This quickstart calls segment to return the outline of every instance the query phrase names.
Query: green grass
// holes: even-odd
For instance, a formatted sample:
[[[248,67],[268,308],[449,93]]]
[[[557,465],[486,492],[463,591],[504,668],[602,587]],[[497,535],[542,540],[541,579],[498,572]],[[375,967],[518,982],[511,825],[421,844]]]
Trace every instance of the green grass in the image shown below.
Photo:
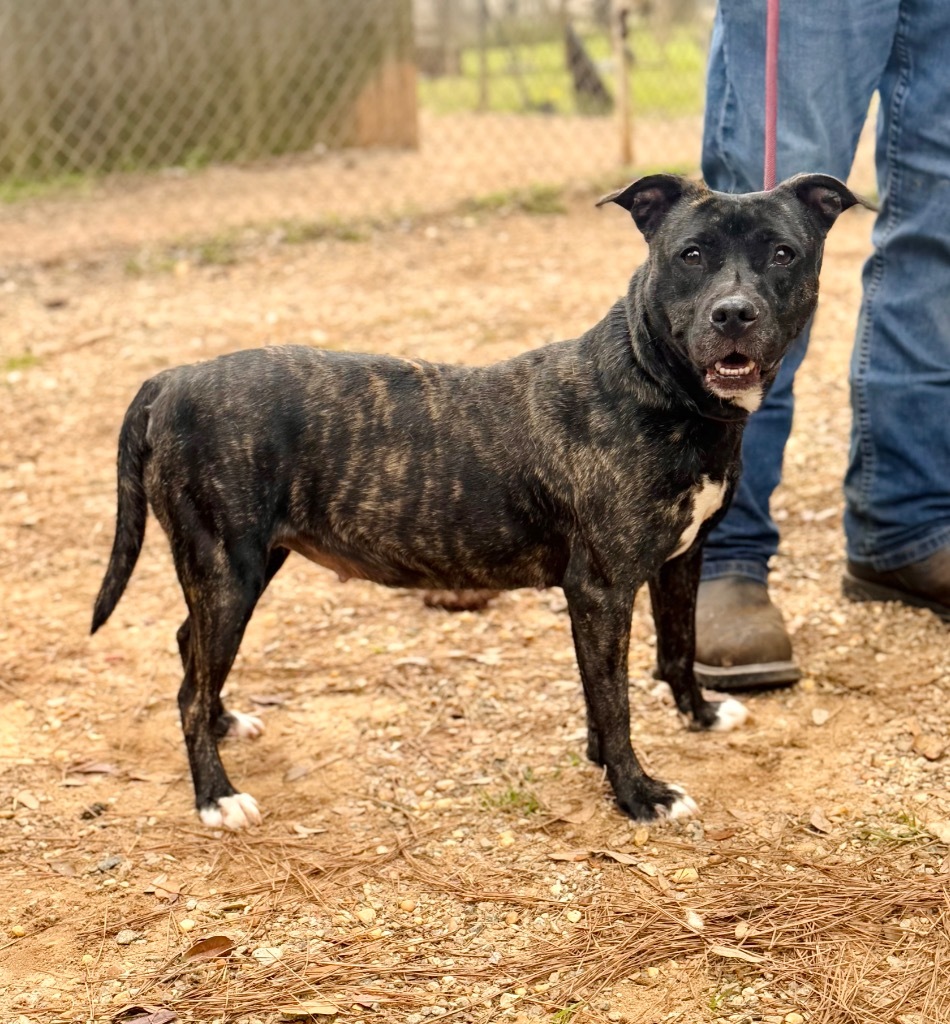
[[[345,221],[337,219],[328,219],[315,221],[288,220],[281,223],[282,241],[288,244],[302,244],[325,239],[353,242],[364,242],[370,237],[368,227],[359,221]]]
[[[648,29],[634,29],[629,43],[635,58],[630,74],[631,111],[633,116],[678,116],[702,113],[704,97],[706,54],[694,34],[683,28],[674,31],[664,47]],[[558,39],[515,46],[516,61],[508,47],[488,47],[486,51],[488,75],[488,110],[498,112],[544,111],[570,115],[578,112],[570,76],[566,67],[564,43]],[[420,106],[440,114],[477,110],[479,87],[479,52],[472,46],[461,53],[461,75],[421,79],[419,85]],[[583,40],[590,56],[602,69],[612,57],[610,39],[604,34],[589,34]],[[601,74],[611,93],[615,89],[611,72],[605,69]]]
[[[896,821],[894,827],[876,826],[868,826],[860,829],[858,835],[860,839],[871,844],[903,845],[912,844],[928,845],[936,842],[935,838],[923,827],[912,813],[902,812],[896,816]]]
[[[10,204],[32,199],[55,198],[72,194],[84,194],[91,191],[96,179],[92,175],[72,174],[64,174],[52,178],[36,179],[0,179],[0,203]]]
[[[540,804],[535,794],[520,787],[510,786],[504,790],[494,793],[485,795],[482,802],[486,808],[506,811],[523,815],[536,814],[540,809]]]
[[[39,364],[39,357],[30,352],[25,352],[10,356],[4,359],[2,365],[2,369],[4,373],[26,370]]]
[[[498,212],[504,210],[509,210],[537,215],[566,214],[566,208],[563,198],[563,190],[555,186],[538,184],[523,188],[507,190],[471,198],[462,202],[459,207],[459,212],[466,213]]]
[[[550,1019],[552,1024],[570,1024],[577,1012],[581,1008],[581,1003],[569,1003],[554,1013]]]

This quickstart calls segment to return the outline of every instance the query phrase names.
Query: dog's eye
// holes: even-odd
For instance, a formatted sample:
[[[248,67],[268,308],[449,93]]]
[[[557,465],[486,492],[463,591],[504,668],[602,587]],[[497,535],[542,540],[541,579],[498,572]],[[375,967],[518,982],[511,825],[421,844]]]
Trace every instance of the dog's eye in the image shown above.
[[[697,266],[701,264],[702,258],[700,250],[696,246],[692,246],[681,252],[681,258],[684,263],[689,266]]]
[[[788,266],[795,258],[795,253],[787,246],[782,245],[777,247],[773,255],[773,263],[780,266]]]

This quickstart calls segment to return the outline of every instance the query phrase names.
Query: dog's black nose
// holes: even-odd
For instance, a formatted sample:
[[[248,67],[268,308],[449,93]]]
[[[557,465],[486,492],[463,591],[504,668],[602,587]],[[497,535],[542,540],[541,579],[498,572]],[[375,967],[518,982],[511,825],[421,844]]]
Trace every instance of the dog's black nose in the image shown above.
[[[710,320],[714,328],[727,337],[735,339],[742,335],[755,321],[758,315],[756,308],[748,299],[740,296],[730,296],[716,302],[711,311]]]

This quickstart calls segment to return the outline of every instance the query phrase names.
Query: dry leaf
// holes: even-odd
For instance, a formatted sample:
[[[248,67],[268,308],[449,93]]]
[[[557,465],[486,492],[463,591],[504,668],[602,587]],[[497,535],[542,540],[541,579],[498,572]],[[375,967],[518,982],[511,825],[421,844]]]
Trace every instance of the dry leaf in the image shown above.
[[[249,700],[255,705],[264,707],[273,706],[283,706],[287,701],[288,695],[276,694],[274,695],[249,695]]]
[[[331,1003],[312,1001],[308,1001],[297,1004],[281,1006],[278,1011],[282,1020],[293,1021],[304,1021],[319,1017],[326,1017],[335,1018],[339,1012],[338,1007]]]
[[[216,935],[195,942],[183,955],[183,959],[187,961],[221,958],[229,956],[235,950],[235,944],[228,936]]]
[[[939,760],[944,754],[946,749],[947,743],[945,739],[937,734],[927,733],[921,733],[915,737],[913,744],[913,750],[928,760],[933,761]]]
[[[713,945],[708,948],[711,953],[724,958],[741,960],[755,964],[766,962],[766,958],[739,948],[717,945]]]
[[[285,774],[284,781],[289,782],[294,782],[306,776],[312,772],[314,767],[313,762],[302,762],[290,767]]]
[[[169,1009],[150,1005],[137,1005],[128,1007],[120,1011],[111,1018],[115,1024],[174,1024],[178,1019],[177,1013]]]
[[[595,814],[598,805],[593,800],[577,804],[572,804],[552,809],[550,821],[561,821],[571,824],[581,825],[587,823]]]
[[[67,772],[71,774],[115,774],[118,770],[116,766],[110,763],[104,762],[87,761],[68,766]]]
[[[617,851],[606,850],[591,851],[599,856],[604,857],[625,865],[636,866],[640,863],[637,856]]]
[[[733,828],[725,828],[721,829],[712,829],[705,832],[706,838],[717,842],[726,840],[732,838],[738,834],[738,830]]]
[[[152,772],[137,770],[131,770],[126,773],[126,777],[129,781],[144,782],[150,782],[163,785],[167,785],[177,781],[178,776],[172,773],[156,772]]]
[[[950,821],[946,820],[938,820],[936,821],[926,822],[923,826],[927,831],[941,842],[950,845]]]
[[[303,837],[307,837],[313,835],[326,833],[328,830],[323,827],[311,828],[298,823],[293,823],[291,826],[292,831],[298,835]]]
[[[283,954],[282,947],[260,947],[252,951],[251,955],[259,962],[266,965],[274,963],[280,960]]]
[[[429,667],[431,664],[431,660],[423,656],[409,656],[394,661],[393,665],[397,667],[407,666],[424,667]]]
[[[167,874],[163,873],[152,880],[153,881],[142,890],[146,893],[153,894],[158,898],[170,902],[176,901],[180,896],[180,885],[173,882],[169,882]]]
[[[834,826],[826,816],[820,807],[815,807],[811,813],[809,824],[812,829],[818,832],[825,833],[830,833],[834,830]]]
[[[502,661],[499,648],[488,648],[481,654],[471,656],[471,660],[487,666],[498,666]]]
[[[554,852],[548,855],[549,859],[556,861],[577,862],[582,862],[588,860],[590,856],[590,851],[579,849],[575,850]]]
[[[39,809],[40,805],[39,799],[28,790],[20,790],[14,796],[14,801],[29,809],[34,811]]]

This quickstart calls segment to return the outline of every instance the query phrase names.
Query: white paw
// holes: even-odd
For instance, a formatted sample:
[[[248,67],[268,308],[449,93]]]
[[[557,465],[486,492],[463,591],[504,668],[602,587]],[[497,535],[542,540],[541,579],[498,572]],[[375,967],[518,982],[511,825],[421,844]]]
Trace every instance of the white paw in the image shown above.
[[[655,805],[658,817],[662,819],[677,820],[698,816],[699,812],[698,806],[681,786],[672,785],[670,788],[679,796],[668,809],[665,805]]]
[[[264,732],[264,722],[256,716],[236,711],[229,711],[231,719],[227,735],[228,737],[245,738],[253,739],[258,737]]]
[[[212,828],[224,828],[231,831],[238,831],[261,823],[262,819],[255,797],[245,793],[239,793],[232,796],[221,798],[217,804],[201,809],[199,813],[203,824]]]
[[[716,721],[711,727],[711,731],[729,731],[743,724],[748,717],[748,709],[740,702],[732,698],[718,701],[717,716]]]

